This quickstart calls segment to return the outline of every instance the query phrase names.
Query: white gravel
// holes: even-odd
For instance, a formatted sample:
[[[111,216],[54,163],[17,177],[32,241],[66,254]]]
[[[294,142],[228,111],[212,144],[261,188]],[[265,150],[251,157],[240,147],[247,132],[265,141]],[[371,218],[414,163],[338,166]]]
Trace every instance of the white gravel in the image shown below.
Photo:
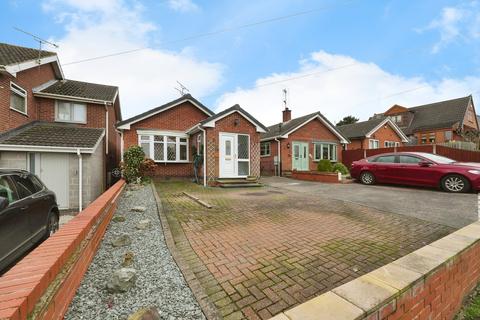
[[[129,315],[144,307],[156,306],[162,319],[205,319],[203,314],[184,278],[174,261],[165,243],[154,196],[150,186],[146,186],[136,190],[129,190],[121,196],[116,214],[127,217],[125,222],[111,222],[98,251],[89,268],[66,314],[64,319],[127,319]],[[128,250],[134,252],[134,263],[130,267],[135,268],[138,276],[135,287],[122,294],[109,294],[106,289],[106,284],[113,272],[121,267],[123,256]],[[110,243],[116,237],[125,233],[130,235],[133,243],[127,247],[113,248]],[[148,230],[139,230],[134,227],[143,219],[151,219],[152,225]],[[131,208],[142,205],[147,209],[144,213],[132,212]]]

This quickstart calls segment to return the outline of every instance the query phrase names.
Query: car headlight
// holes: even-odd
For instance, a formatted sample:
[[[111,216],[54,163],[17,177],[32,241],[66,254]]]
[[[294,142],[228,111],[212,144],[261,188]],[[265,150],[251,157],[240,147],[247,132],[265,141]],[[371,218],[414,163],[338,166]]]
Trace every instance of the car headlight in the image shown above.
[[[480,170],[468,170],[468,172],[472,174],[479,175],[480,174]]]

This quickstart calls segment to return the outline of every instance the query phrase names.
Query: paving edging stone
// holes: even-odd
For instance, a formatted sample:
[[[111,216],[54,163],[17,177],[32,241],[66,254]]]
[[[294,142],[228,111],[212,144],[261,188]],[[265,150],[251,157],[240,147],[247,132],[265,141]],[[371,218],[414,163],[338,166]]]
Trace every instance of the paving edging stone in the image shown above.
[[[418,317],[436,319],[440,316],[444,319],[452,319],[462,305],[463,298],[469,294],[477,285],[480,280],[480,220],[409,254],[397,260],[308,301],[298,306],[274,316],[271,320],[288,320],[315,319],[321,313],[324,320],[334,319],[351,320],[375,320],[404,318],[411,319]]]
[[[164,211],[162,202],[157,192],[154,181],[151,182],[151,187],[155,197],[158,213],[164,234],[166,244],[173,258],[183,275],[199,304],[205,316],[209,320],[213,320],[222,319],[215,306],[209,301],[208,296],[199,281],[191,270],[189,265],[182,256],[175,243],[171,229]]]

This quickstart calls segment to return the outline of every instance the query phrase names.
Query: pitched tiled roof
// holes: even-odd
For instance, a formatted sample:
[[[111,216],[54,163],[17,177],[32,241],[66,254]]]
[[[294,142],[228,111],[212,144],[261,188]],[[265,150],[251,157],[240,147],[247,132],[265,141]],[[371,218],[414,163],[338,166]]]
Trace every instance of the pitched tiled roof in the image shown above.
[[[75,97],[96,100],[102,101],[113,102],[116,96],[118,91],[118,87],[72,80],[59,80],[54,82],[50,85],[35,92],[41,94],[49,94],[66,96],[71,97]]]
[[[127,124],[139,121],[150,116],[160,112],[173,106],[189,100],[193,102],[202,109],[206,114],[210,115],[214,115],[215,113],[205,106],[200,102],[189,94],[187,94],[175,100],[169,102],[165,104],[142,113],[128,119],[126,119],[117,123],[117,127]]]
[[[261,123],[246,111],[237,104],[220,112],[211,116],[200,123],[202,125],[211,121],[214,120],[221,118],[225,115],[228,114],[233,111],[238,111],[242,113],[247,117],[254,123],[259,127],[266,131],[268,131],[268,129]]]
[[[57,55],[56,53],[47,51],[24,47],[2,43],[0,43],[0,65],[9,65],[21,63],[28,61],[34,60],[39,58],[39,51],[40,53],[40,58]]]
[[[447,128],[451,127],[455,124],[462,124],[468,107],[472,99],[471,94],[470,96],[444,101],[419,106],[410,108],[408,110],[413,113],[413,119],[408,127],[404,131],[408,134],[419,131],[434,129]]]
[[[383,121],[384,121],[384,118],[377,118],[366,121],[358,122],[353,124],[349,124],[335,127],[340,131],[349,139],[366,137],[366,135]]]
[[[62,124],[35,121],[7,132],[0,135],[0,149],[2,145],[31,146],[54,147],[83,148],[93,148],[102,137],[104,133],[104,129],[96,128],[89,128],[73,126]]]
[[[268,132],[261,135],[262,140],[278,137],[283,135],[300,126],[306,122],[313,117],[318,116],[322,118],[325,122],[331,126],[333,130],[337,131],[338,134],[344,137],[344,139],[348,141],[348,140],[340,131],[336,130],[335,126],[326,118],[319,112],[315,112],[301,117],[295,118],[283,123],[279,123],[268,127]]]

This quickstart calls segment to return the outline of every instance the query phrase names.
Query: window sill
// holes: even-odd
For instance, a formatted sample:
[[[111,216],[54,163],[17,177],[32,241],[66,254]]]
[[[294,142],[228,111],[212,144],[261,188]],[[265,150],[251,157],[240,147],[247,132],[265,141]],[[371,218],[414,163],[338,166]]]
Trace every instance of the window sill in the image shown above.
[[[313,160],[313,162],[320,162],[322,160],[330,160],[328,161],[335,163],[339,161],[337,160],[323,159],[319,160]]]
[[[87,124],[87,122],[75,121],[71,121],[63,120],[55,119],[55,122],[65,123],[80,124]]]
[[[166,164],[173,163],[171,164],[178,163],[192,163],[192,162],[187,160],[181,161],[160,161],[154,160],[155,163],[162,163]]]
[[[28,114],[29,113],[23,112],[14,108],[10,106],[10,109],[27,117],[29,117]]]
[[[260,155],[261,159],[263,157],[268,157],[272,156],[269,154],[267,155]]]

